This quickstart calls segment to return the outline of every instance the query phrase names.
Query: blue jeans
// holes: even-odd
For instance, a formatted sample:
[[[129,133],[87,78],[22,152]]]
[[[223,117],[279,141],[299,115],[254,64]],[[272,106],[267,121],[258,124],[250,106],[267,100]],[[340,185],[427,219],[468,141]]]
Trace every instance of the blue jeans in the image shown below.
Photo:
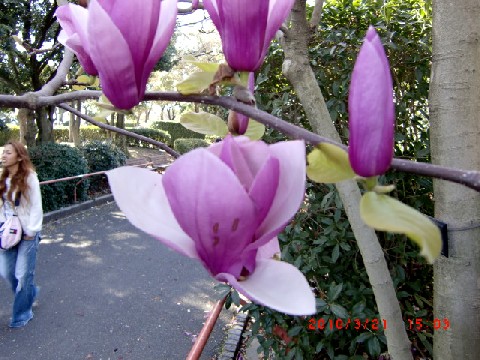
[[[6,279],[10,284],[15,295],[13,305],[12,317],[10,327],[15,328],[25,326],[33,317],[32,305],[38,293],[38,289],[35,285],[34,278],[35,272],[36,256],[40,239],[40,233],[37,233],[33,240],[22,240],[14,247],[5,251],[0,251],[0,275]]]

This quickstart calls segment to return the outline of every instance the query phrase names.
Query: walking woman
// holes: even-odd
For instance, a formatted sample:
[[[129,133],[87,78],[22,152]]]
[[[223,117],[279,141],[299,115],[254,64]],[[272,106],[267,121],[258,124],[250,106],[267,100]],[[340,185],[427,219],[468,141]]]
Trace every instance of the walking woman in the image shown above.
[[[21,241],[10,250],[0,250],[0,275],[9,282],[15,295],[13,305],[12,317],[10,327],[16,328],[25,326],[33,317],[32,306],[38,292],[34,279],[35,271],[36,255],[40,239],[40,233],[42,226],[43,216],[41,194],[38,179],[26,149],[23,144],[17,141],[11,141],[4,145],[2,157],[3,171],[0,177],[0,225],[16,212],[21,224],[23,232]]]

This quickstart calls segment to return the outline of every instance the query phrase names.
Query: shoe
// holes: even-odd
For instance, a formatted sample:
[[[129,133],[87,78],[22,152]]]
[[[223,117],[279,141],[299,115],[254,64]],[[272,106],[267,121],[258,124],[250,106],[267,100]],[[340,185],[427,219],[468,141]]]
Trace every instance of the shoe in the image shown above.
[[[33,318],[33,314],[32,312],[32,317],[29,319],[25,321],[23,321],[19,323],[13,324],[12,323],[8,326],[13,329],[17,329],[25,327]]]

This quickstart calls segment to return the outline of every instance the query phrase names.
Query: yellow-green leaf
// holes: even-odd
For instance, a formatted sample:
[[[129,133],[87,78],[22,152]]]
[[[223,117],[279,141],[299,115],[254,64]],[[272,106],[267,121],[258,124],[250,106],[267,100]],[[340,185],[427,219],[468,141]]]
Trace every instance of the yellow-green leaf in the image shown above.
[[[263,124],[251,119],[249,119],[249,123],[246,131],[244,135],[250,138],[252,141],[261,139],[263,136],[265,132],[265,127]]]
[[[312,180],[319,183],[334,183],[354,178],[356,176],[350,165],[347,152],[337,146],[327,143],[320,143],[316,147],[307,157],[308,164],[307,169],[307,175]]]
[[[196,66],[200,69],[206,72],[211,72],[215,73],[218,69],[220,64],[216,63],[204,62],[200,62],[196,60],[196,58],[190,55],[188,55],[183,58],[184,59],[182,60],[186,62]]]
[[[181,94],[186,95],[193,94],[197,94],[208,88],[213,81],[216,72],[195,72],[186,79],[177,84],[177,89]]]
[[[421,247],[421,255],[423,255],[431,264],[440,254],[442,244],[440,231],[437,226],[427,217],[418,211],[386,195],[380,194],[373,192],[367,192],[362,197],[360,203],[360,213],[361,217],[366,224],[378,230],[405,234]]]
[[[74,91],[75,90],[82,90],[86,88],[87,86],[91,84],[91,77],[88,75],[79,75],[76,80],[77,82],[83,84],[87,84],[85,85],[75,85],[72,87]]]
[[[99,122],[106,123],[107,123],[106,117],[99,116],[95,116],[94,118],[93,116],[93,119]]]
[[[116,108],[108,99],[104,94],[102,94],[98,102],[94,103],[101,108],[101,112],[105,110],[106,115],[101,114],[103,113],[97,114],[97,116],[107,116],[114,112],[129,115],[133,114],[132,110],[131,109],[125,110]]]
[[[210,113],[202,112],[197,113],[191,112],[190,113],[186,113],[181,116],[180,121],[181,124],[188,129],[202,134],[209,135],[214,135],[219,137],[223,137],[227,135],[228,131],[227,124],[219,117]]]

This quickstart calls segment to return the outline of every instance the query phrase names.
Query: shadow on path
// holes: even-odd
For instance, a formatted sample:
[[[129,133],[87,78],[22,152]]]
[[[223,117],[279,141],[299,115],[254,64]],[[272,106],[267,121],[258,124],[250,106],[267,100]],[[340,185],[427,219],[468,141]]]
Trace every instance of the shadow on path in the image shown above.
[[[13,297],[5,281],[0,280],[0,359],[19,360],[53,360],[57,359],[68,360],[117,360],[184,359],[193,345],[193,338],[201,329],[206,317],[218,298],[213,289],[214,281],[197,262],[177,254],[131,225],[113,202],[71,216],[45,225],[37,261],[37,282],[41,287],[38,307],[34,308],[35,318],[22,330],[10,330],[8,325]],[[223,310],[201,359],[211,359],[217,352],[223,337],[222,327],[233,317],[228,311]]]

